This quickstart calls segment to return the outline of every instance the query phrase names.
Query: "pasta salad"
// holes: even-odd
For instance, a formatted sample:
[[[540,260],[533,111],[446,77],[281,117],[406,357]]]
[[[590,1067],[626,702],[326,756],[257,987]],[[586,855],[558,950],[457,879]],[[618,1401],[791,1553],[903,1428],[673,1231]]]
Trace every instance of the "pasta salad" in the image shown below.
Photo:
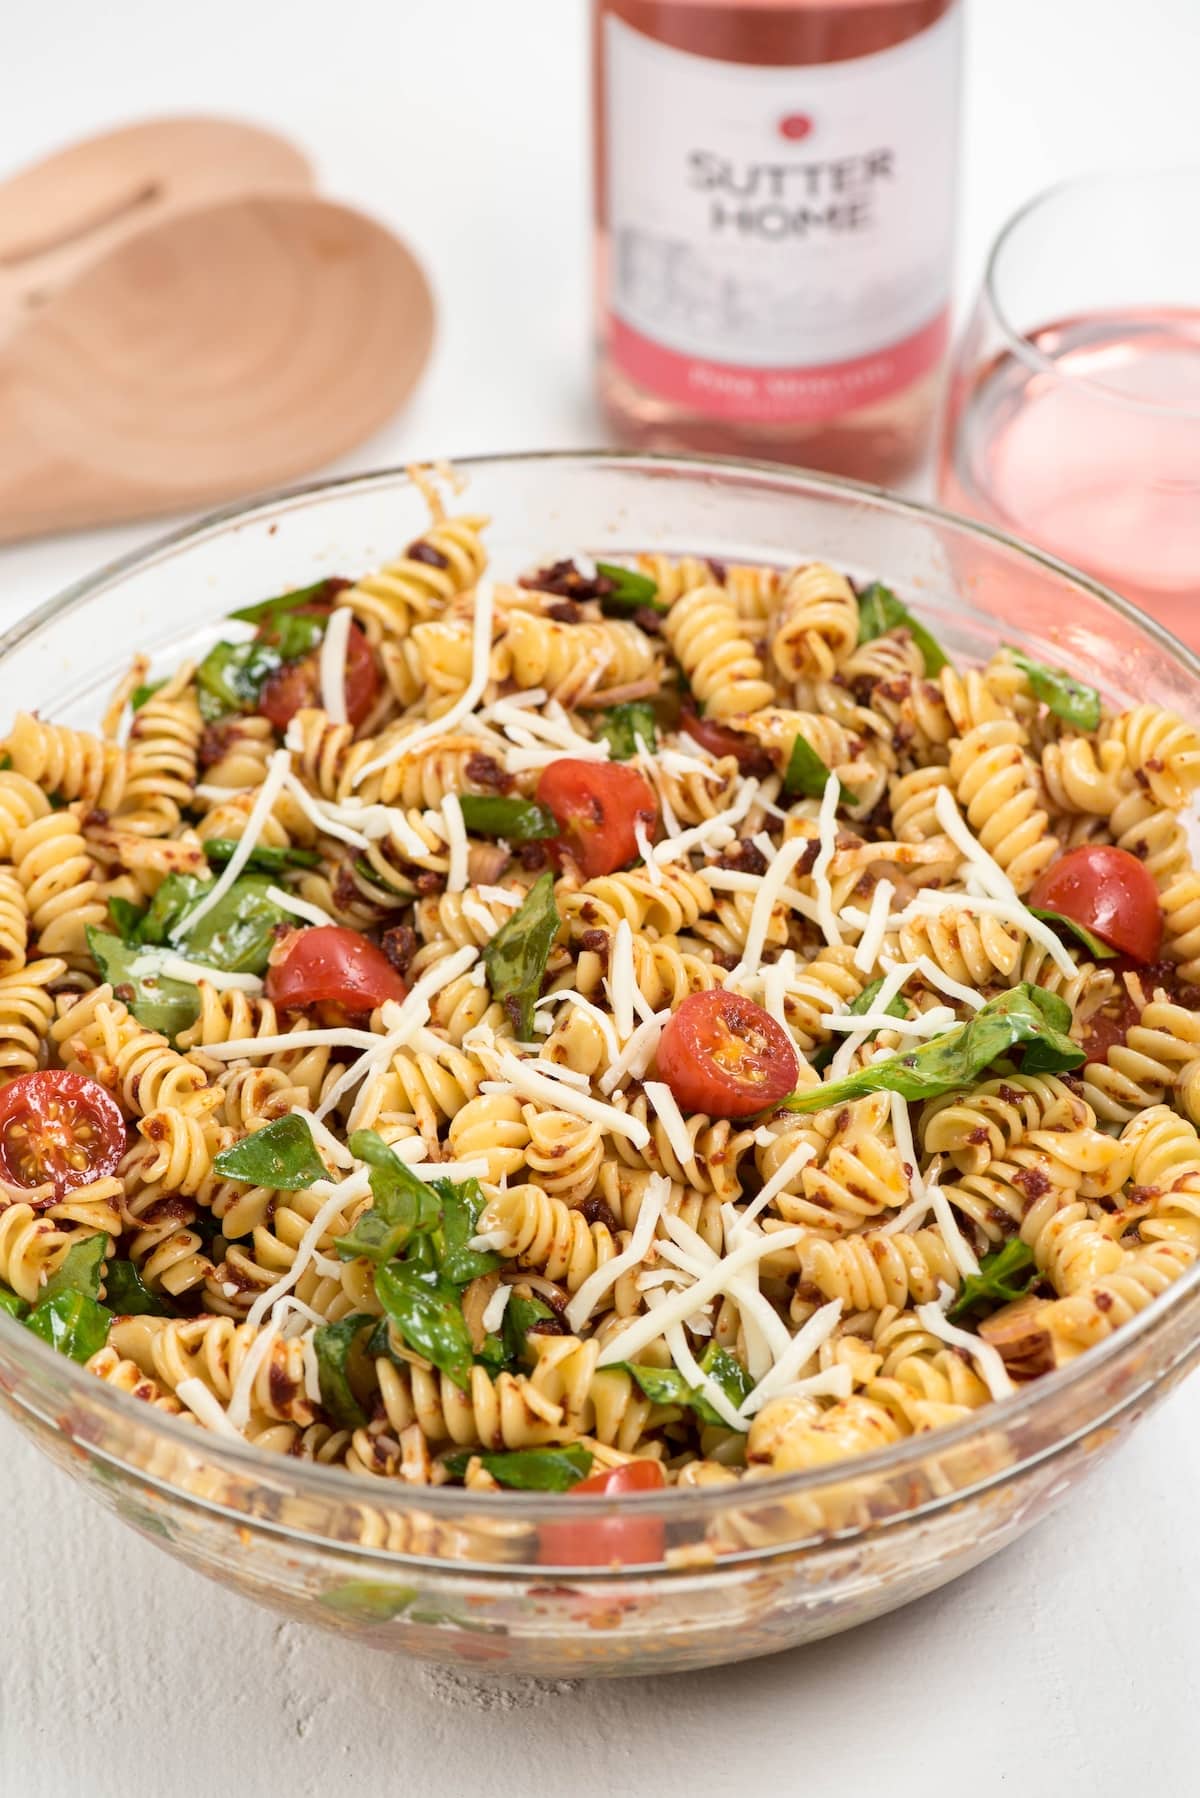
[[[610,563],[574,555],[503,581],[487,569],[484,517],[448,510],[430,475],[417,471],[432,512],[424,533],[385,567],[246,605],[203,657],[162,672],[137,655],[95,735],[20,712],[3,743],[0,806],[0,1307],[120,1391],[219,1434],[398,1485],[611,1493],[704,1485],[826,1465],[956,1421],[1084,1352],[1154,1300],[1200,1252],[1200,887],[1180,817],[1200,779],[1200,730],[1153,705],[1113,712],[1093,688],[1006,645],[983,668],[958,668],[900,596],[815,561],[777,569],[639,552]],[[662,1525],[629,1523],[541,1544],[557,1563],[657,1558]]]

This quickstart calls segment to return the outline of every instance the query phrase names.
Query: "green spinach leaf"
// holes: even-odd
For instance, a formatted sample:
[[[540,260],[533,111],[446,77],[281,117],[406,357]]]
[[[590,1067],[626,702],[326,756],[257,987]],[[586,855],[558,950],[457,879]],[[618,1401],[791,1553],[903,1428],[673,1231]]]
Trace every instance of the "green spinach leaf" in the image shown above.
[[[314,1332],[313,1345],[317,1366],[322,1406],[340,1428],[359,1429],[368,1421],[367,1414],[354,1389],[354,1372],[365,1373],[365,1368],[354,1366],[360,1348],[359,1339],[366,1326],[374,1327],[378,1320],[367,1314],[357,1313],[335,1322],[322,1325]]]
[[[870,641],[895,628],[906,628],[923,657],[925,676],[932,678],[949,664],[949,659],[931,634],[888,587],[877,581],[867,586],[858,596],[859,612],[859,644]]]
[[[218,1153],[213,1162],[213,1170],[222,1177],[283,1191],[304,1190],[330,1177],[317,1152],[308,1123],[303,1117],[290,1113],[275,1120]]]
[[[1035,696],[1049,707],[1050,711],[1081,731],[1088,732],[1098,729],[1101,718],[1101,699],[1098,690],[1069,676],[1065,671],[1036,662],[1011,645],[1005,645],[1013,661],[1027,676]]]
[[[591,1468],[593,1457],[590,1451],[577,1443],[558,1447],[500,1452],[465,1450],[445,1456],[443,1464],[454,1479],[462,1479],[471,1459],[478,1458],[484,1467],[500,1485],[512,1489],[536,1491],[567,1491],[586,1477]]]
[[[428,1360],[465,1392],[469,1388],[474,1356],[470,1334],[463,1315],[459,1289],[438,1274],[410,1262],[392,1261],[376,1268],[375,1292],[392,1326],[409,1349]]]
[[[882,976],[869,984],[847,1008],[847,1015],[866,1015],[873,1009],[875,1001],[884,984],[884,977]],[[810,1058],[810,1064],[816,1072],[823,1072],[833,1059],[840,1045],[840,1041],[832,1041],[821,1046]],[[887,1015],[902,1019],[907,1017],[908,1007],[903,997],[898,994],[890,1002],[886,1009]],[[872,1032],[866,1041],[873,1041],[878,1032]]]
[[[626,616],[644,607],[664,614],[669,608],[667,603],[659,598],[658,584],[651,577],[621,565],[598,561],[595,565],[599,576],[612,587],[600,597],[601,610],[607,615]]]
[[[953,1323],[977,1307],[985,1304],[992,1309],[1022,1297],[1037,1275],[1032,1250],[1018,1237],[1014,1237],[1001,1248],[981,1258],[979,1273],[968,1276],[957,1299],[946,1314]],[[1014,1283],[1015,1277],[1023,1273],[1027,1277],[1019,1283]]]
[[[255,639],[239,643],[222,640],[213,646],[199,664],[194,675],[201,716],[209,723],[233,713],[248,713],[256,710],[262,690],[269,676],[282,666],[283,658],[278,648]]]
[[[1031,907],[1033,914],[1040,919],[1076,937],[1097,961],[1116,958],[1120,952],[1072,918],[1052,910]]]
[[[287,592],[233,611],[227,616],[232,620],[258,625],[308,606],[330,603],[335,595],[347,583],[336,577],[321,580],[303,588]]]
[[[141,940],[146,943],[168,946],[184,957],[224,971],[260,974],[265,971],[278,926],[293,921],[267,894],[273,882],[268,874],[241,875],[212,908],[193,925],[189,919],[210,889],[210,882],[191,875],[173,874],[162,883],[141,926]]]
[[[124,943],[117,937],[88,925],[86,933],[89,948],[104,981],[111,984],[117,997],[125,1001],[135,1018],[149,1029],[172,1038],[195,1022],[200,1010],[199,996],[194,986],[162,975],[154,966],[154,952],[136,943]]]
[[[165,678],[137,686],[133,691],[130,697],[131,711],[136,712],[167,683]]]
[[[42,1299],[26,1318],[26,1326],[59,1352],[78,1362],[84,1363],[106,1343],[113,1314],[83,1291],[63,1291]]]
[[[460,1183],[434,1179],[431,1185],[440,1202],[441,1218],[430,1235],[440,1273],[455,1286],[462,1286],[500,1267],[503,1259],[498,1254],[471,1249],[467,1244],[478,1232],[478,1221],[487,1203],[476,1179]]]
[[[675,1405],[691,1409],[706,1423],[726,1429],[731,1427],[705,1396],[703,1388],[693,1387],[676,1367],[661,1368],[638,1364],[624,1364],[646,1397],[656,1404]],[[699,1364],[703,1372],[716,1383],[735,1407],[739,1406],[753,1388],[753,1381],[737,1359],[715,1343],[710,1344]]]
[[[347,1235],[335,1240],[335,1250],[344,1260],[362,1256],[381,1264],[399,1254],[414,1237],[431,1232],[440,1221],[441,1208],[437,1194],[400,1159],[375,1131],[357,1131],[348,1140],[352,1155],[369,1164],[373,1206],[358,1218]]]
[[[152,1291],[145,1285],[135,1264],[126,1258],[110,1262],[105,1274],[106,1305],[117,1316],[151,1315],[158,1316],[178,1315],[163,1303],[160,1295]]]
[[[554,876],[549,870],[540,876],[520,906],[483,949],[483,959],[492,995],[509,1010],[518,1039],[528,1041],[533,1034],[534,1009],[550,952],[561,925],[554,897]]]
[[[831,771],[803,737],[798,735],[794,741],[784,779],[784,791],[817,799],[823,796]],[[855,797],[840,780],[839,783],[841,801],[852,804]]]
[[[105,1259],[108,1249],[108,1238],[103,1231],[72,1245],[62,1263],[47,1279],[40,1292],[40,1302],[66,1293],[77,1293],[99,1300]]]
[[[552,1327],[552,1333],[559,1333],[563,1327],[557,1313],[546,1302],[535,1296],[526,1296],[514,1289],[505,1309],[501,1330],[501,1336],[506,1362],[532,1364],[533,1357],[528,1345],[528,1338],[537,1326],[549,1323]]]
[[[0,1311],[5,1313],[19,1320],[23,1319],[29,1313],[29,1307],[26,1301],[20,1298],[17,1294],[6,1287],[0,1286]]]
[[[1025,982],[985,1004],[972,1018],[912,1051],[866,1067],[844,1079],[799,1092],[783,1102],[785,1108],[799,1112],[816,1112],[875,1091],[896,1091],[909,1101],[934,1097],[959,1086],[968,1086],[993,1062],[1017,1044],[1026,1044],[1022,1071],[1037,1073],[1061,1072],[1082,1064],[1085,1052],[1067,1036],[1072,1014],[1064,999]]]
[[[649,701],[641,700],[618,705],[603,713],[597,731],[597,737],[608,741],[613,759],[626,762],[638,753],[638,738],[652,753],[657,747],[657,722],[653,706]]]
[[[319,865],[320,852],[287,846],[274,846],[258,843],[243,866],[245,870],[273,873],[292,867],[310,868]],[[209,861],[223,866],[230,860],[239,845],[236,839],[207,839],[202,846]]]
[[[460,803],[465,829],[475,835],[502,837],[515,843],[552,838],[559,834],[557,822],[549,810],[535,802],[515,797],[463,794]]]
[[[108,899],[109,915],[121,940],[126,943],[140,943],[139,931],[146,914],[146,908],[140,907],[125,899],[115,896]]]

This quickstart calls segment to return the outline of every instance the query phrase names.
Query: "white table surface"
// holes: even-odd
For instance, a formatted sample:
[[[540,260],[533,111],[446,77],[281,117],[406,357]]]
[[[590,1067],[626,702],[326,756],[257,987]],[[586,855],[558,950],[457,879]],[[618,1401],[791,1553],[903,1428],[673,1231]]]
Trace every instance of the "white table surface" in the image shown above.
[[[27,1798],[249,1795],[526,1793],[799,1792],[1097,1797],[1142,1790],[1167,1798],[1197,1791],[1200,1742],[1200,1380],[1178,1393],[1098,1479],[1024,1542],[940,1594],[848,1637],[738,1668],[651,1682],[488,1684],[359,1650],[277,1618],[202,1581],[112,1520],[2,1423],[0,1598],[0,1793]],[[160,110],[213,111],[259,119],[294,135],[315,157],[327,192],[363,204],[406,234],[429,263],[442,311],[436,358],[412,407],[341,466],[358,468],[434,454],[596,443],[601,437],[589,395],[585,0],[213,0],[187,8],[151,0],[12,6],[0,36],[0,176],[69,137]],[[977,276],[988,241],[1007,212],[1033,189],[1091,165],[1198,158],[1199,0],[971,0],[960,299]],[[0,624],[155,530],[139,526],[0,550]]]

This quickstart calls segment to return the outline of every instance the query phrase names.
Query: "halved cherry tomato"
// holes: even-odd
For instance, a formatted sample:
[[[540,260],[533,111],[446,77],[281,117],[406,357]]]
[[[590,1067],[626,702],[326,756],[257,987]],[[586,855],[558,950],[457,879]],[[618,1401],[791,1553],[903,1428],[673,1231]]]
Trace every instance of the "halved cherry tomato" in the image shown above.
[[[564,843],[588,880],[624,868],[639,852],[635,827],[640,819],[651,838],[658,821],[655,793],[643,775],[628,765],[562,757],[545,767],[539,779],[535,799],[551,811],[563,835]]]
[[[731,991],[716,989],[688,995],[665,1025],[657,1049],[657,1074],[669,1087],[681,1109],[726,1118],[741,1118],[772,1106],[794,1090],[799,1073],[799,1061],[793,1045],[781,1025],[756,1003]]]
[[[115,1098],[96,1080],[74,1072],[49,1069],[19,1076],[0,1091],[0,1175],[14,1185],[32,1188],[51,1181],[56,1199],[81,1186],[113,1174],[125,1150],[126,1124]]]
[[[772,762],[757,740],[748,734],[734,730],[713,720],[702,718],[693,711],[685,707],[680,716],[680,728],[711,753],[719,757],[734,755],[743,773],[762,776],[772,772]]]
[[[320,705],[319,651],[314,652],[284,664],[266,679],[259,698],[258,709],[277,730],[284,730],[295,713],[302,708]],[[356,623],[352,623],[348,635],[345,671],[345,702],[348,722],[356,728],[368,715],[378,696],[380,680],[375,658],[365,635]],[[315,604],[297,608],[297,612],[328,616],[330,607]],[[270,642],[277,631],[268,620],[257,634],[263,641]]]
[[[634,1516],[542,1523],[539,1534],[538,1562],[543,1565],[603,1567],[618,1564],[639,1564],[661,1560],[665,1544],[665,1527],[660,1516]],[[659,1463],[643,1458],[590,1476],[570,1488],[570,1495],[602,1494],[610,1497],[627,1493],[662,1489],[666,1482]]]
[[[1035,883],[1028,900],[1030,907],[1055,911],[1081,925],[1140,964],[1154,961],[1162,938],[1162,917],[1157,888],[1143,863],[1126,850],[1111,845],[1091,844],[1076,848],[1053,862]]]
[[[266,979],[266,995],[273,1003],[287,1009],[325,1002],[337,1004],[350,1013],[368,1012],[388,1000],[402,1001],[407,995],[406,984],[377,946],[353,929],[330,925],[300,930],[284,940],[279,960],[270,965]]]

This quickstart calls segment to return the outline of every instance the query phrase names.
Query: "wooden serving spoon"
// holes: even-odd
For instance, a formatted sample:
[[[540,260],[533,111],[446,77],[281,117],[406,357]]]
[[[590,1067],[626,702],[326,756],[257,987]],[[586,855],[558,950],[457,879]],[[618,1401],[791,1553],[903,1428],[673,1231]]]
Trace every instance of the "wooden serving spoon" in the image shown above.
[[[207,191],[177,131],[170,146],[181,153],[152,196],[135,182],[105,180],[91,173],[73,186],[52,230],[38,195],[51,164],[20,176],[0,200],[0,540],[195,506],[286,480],[348,449],[381,424],[409,396],[427,357],[433,337],[433,301],[423,271],[407,248],[369,217],[304,191],[308,165],[279,140],[247,130],[240,148],[226,135],[223,165],[207,139]],[[257,181],[280,190],[211,196],[226,178],[235,187],[250,163]],[[126,155],[120,172],[139,174],[145,159]],[[60,170],[82,151],[69,151],[52,160]]]

